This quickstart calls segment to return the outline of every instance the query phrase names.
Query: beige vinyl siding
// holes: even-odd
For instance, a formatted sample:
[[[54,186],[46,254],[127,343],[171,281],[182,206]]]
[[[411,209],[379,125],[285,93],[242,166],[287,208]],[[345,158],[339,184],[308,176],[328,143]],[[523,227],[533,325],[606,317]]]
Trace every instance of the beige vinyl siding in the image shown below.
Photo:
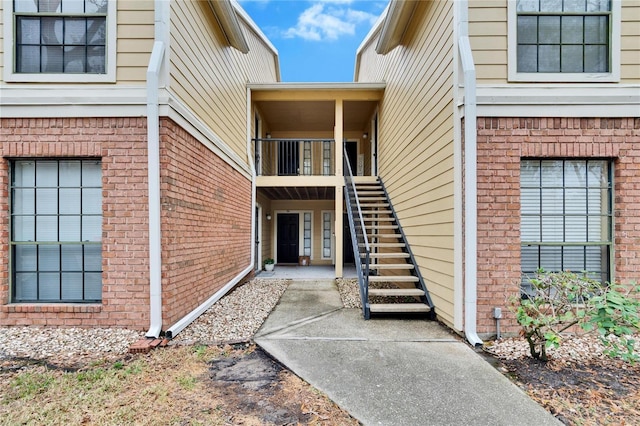
[[[476,66],[477,84],[506,84],[508,76],[507,63],[508,54],[507,39],[507,0],[486,1],[482,0],[470,0],[469,5],[469,29],[470,41]],[[640,79],[640,2],[632,0],[622,0],[621,27],[621,83],[637,83]]]
[[[625,83],[636,83],[640,82],[640,2],[636,1],[625,1],[623,4],[622,14],[623,18],[621,29],[621,80]]]
[[[207,2],[171,2],[170,85],[172,92],[238,155],[246,159],[246,82],[273,82],[277,80],[274,54],[244,22],[241,23],[251,51],[246,55],[227,45],[217,22]]]
[[[4,78],[4,45],[4,16],[5,12],[4,7],[4,2],[0,2],[0,83]]]
[[[117,34],[116,79],[118,83],[127,84],[144,84],[146,80],[146,73],[154,41],[154,2],[150,0],[117,0]]]
[[[507,64],[507,0],[488,1],[472,0],[469,4],[469,32],[474,61],[476,65],[477,84],[506,84],[508,75]]]
[[[453,143],[453,2],[420,2],[403,45],[383,57],[373,53],[375,40],[362,53],[359,81],[386,81],[387,87],[379,115],[379,169],[413,251],[434,301],[439,318],[453,325],[454,278]]]

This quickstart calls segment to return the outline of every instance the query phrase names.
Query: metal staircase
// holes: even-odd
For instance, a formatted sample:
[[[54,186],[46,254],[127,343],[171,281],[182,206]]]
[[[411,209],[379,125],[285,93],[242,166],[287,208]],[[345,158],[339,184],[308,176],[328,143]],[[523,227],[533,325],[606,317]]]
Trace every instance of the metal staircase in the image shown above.
[[[435,319],[435,309],[420,272],[383,183],[379,176],[375,181],[355,183],[345,154],[345,196],[355,258],[364,317],[369,320],[371,313],[424,313],[431,319]]]

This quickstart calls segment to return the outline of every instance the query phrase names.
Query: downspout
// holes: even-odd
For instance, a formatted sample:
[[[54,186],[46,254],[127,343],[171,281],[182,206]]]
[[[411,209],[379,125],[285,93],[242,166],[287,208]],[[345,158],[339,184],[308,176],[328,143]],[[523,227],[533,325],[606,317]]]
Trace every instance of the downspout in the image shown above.
[[[148,150],[148,184],[149,232],[149,257],[150,279],[150,325],[146,337],[158,337],[162,329],[162,317],[161,248],[160,166],[159,143],[159,76],[163,61],[165,48],[163,42],[155,40],[147,72],[147,128]]]
[[[254,162],[251,159],[251,123],[250,89],[247,89],[247,148],[248,160],[251,170],[252,192],[251,213],[251,224],[250,241],[251,253],[249,266],[242,271],[237,275],[223,287],[215,293],[212,296],[165,331],[165,335],[169,340],[174,337],[232,289],[248,274],[253,270],[255,259],[255,213],[256,199],[255,170]]]
[[[477,334],[477,132],[476,85],[476,73],[468,33],[468,3],[464,1],[460,8],[461,12],[460,27],[460,36],[458,41],[459,53],[463,71],[464,89],[464,110],[465,114],[464,137],[464,255],[465,262],[464,273],[464,325],[465,335],[469,343],[474,346],[483,345],[482,341]]]

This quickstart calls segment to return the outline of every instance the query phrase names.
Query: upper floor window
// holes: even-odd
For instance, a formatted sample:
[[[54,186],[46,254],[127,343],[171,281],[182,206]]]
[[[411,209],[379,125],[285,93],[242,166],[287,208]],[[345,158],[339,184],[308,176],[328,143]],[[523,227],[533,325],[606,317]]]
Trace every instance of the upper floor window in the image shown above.
[[[7,45],[7,40],[5,36],[5,51],[13,52],[6,71],[6,81],[86,82],[113,81],[115,74],[115,0],[13,0],[11,18],[6,34],[11,44]]]
[[[588,81],[593,80],[608,81],[617,80],[619,72],[619,25],[613,25],[619,18],[620,7],[619,2],[608,0],[517,0],[510,2],[509,40],[510,48],[509,74],[511,80],[530,81]]]

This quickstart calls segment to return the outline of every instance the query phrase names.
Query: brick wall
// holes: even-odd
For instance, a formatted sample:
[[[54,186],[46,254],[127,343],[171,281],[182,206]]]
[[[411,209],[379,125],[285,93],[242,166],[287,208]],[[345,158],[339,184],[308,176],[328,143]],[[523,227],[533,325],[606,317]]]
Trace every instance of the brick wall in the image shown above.
[[[41,118],[37,119],[0,119],[0,232],[3,238],[0,242],[0,325],[102,326],[118,326],[142,329],[148,325],[148,284],[147,193],[146,120],[139,118]],[[102,158],[103,188],[103,297],[101,304],[9,304],[9,199],[9,160],[16,158],[65,158]]]
[[[165,328],[171,325],[200,304],[251,264],[251,181],[223,161],[184,130],[167,118],[161,121],[161,157],[163,292],[163,319]]]
[[[504,332],[514,332],[518,330],[512,315],[505,309],[509,295],[519,295],[520,268],[520,158],[600,158],[613,160],[615,171],[614,183],[615,223],[614,235],[616,280],[620,282],[640,281],[640,118],[605,119],[591,118],[479,118],[477,123],[478,179],[478,333],[495,333],[495,321],[492,317],[492,307],[502,307],[506,317],[502,323]]]
[[[0,125],[0,232],[3,238],[0,242],[0,325],[117,326],[143,330],[149,326],[149,294],[146,120],[142,118],[54,118],[50,119],[1,119]],[[9,249],[9,161],[14,158],[70,158],[101,158],[103,177],[103,291],[102,304],[10,304]],[[163,327],[168,327],[201,303],[250,264],[251,182],[228,165],[170,120],[161,121],[161,175],[163,286]]]

